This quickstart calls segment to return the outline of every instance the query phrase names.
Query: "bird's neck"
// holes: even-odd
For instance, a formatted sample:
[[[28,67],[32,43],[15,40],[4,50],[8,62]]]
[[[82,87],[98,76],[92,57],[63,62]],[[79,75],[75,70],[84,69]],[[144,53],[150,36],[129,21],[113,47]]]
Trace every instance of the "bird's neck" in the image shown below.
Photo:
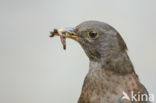
[[[93,71],[99,69],[111,70],[111,71],[121,74],[125,74],[135,72],[133,68],[133,66],[127,54],[127,52],[123,52],[121,53],[120,53],[117,55],[109,57],[104,57],[97,61],[91,60],[90,59],[90,64],[89,68],[90,66],[90,71]]]

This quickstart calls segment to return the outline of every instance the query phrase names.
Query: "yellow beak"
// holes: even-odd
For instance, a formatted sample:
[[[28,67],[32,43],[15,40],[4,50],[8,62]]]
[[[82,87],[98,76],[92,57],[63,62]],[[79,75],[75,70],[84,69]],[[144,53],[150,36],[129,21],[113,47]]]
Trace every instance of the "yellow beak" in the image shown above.
[[[73,28],[66,28],[64,29],[57,29],[59,30],[55,29],[54,30],[53,32],[52,30],[50,37],[54,37],[55,35],[64,37],[65,38],[69,38],[73,39],[79,36],[73,32]]]

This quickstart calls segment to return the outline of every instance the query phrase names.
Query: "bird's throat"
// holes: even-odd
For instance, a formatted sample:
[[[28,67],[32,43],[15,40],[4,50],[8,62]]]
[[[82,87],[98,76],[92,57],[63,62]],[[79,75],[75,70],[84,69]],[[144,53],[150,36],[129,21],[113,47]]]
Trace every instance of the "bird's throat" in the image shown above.
[[[112,58],[108,58],[104,57],[106,58],[101,58],[101,60],[97,61],[90,60],[89,70],[92,71],[100,69],[109,70],[113,71],[111,72],[117,72],[115,73],[126,75],[124,74],[135,72],[133,68],[133,66],[127,54],[128,53],[122,53],[120,54],[118,55],[120,56],[110,57]]]

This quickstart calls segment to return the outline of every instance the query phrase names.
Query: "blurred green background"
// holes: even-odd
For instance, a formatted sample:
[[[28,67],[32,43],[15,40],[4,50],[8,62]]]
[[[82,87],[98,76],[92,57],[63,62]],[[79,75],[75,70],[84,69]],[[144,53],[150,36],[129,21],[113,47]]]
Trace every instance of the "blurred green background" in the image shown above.
[[[84,78],[88,71],[89,62],[87,57],[79,44],[72,40],[67,40],[67,50],[64,51],[58,37],[53,38],[49,38],[49,32],[55,28],[68,27],[73,27],[86,20],[96,20],[105,22],[111,25],[117,29],[125,40],[129,49],[128,53],[134,65],[136,71],[139,76],[141,81],[146,87],[151,94],[156,94],[156,45],[156,0],[0,0],[0,103],[76,103],[79,97]]]

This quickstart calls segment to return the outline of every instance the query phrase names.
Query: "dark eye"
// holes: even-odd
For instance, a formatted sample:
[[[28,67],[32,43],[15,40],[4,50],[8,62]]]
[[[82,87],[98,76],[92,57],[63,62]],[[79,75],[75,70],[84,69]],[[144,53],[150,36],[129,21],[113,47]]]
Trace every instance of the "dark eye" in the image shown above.
[[[88,33],[88,37],[92,39],[93,39],[97,38],[97,34],[98,36],[97,32],[93,31],[89,31]]]

